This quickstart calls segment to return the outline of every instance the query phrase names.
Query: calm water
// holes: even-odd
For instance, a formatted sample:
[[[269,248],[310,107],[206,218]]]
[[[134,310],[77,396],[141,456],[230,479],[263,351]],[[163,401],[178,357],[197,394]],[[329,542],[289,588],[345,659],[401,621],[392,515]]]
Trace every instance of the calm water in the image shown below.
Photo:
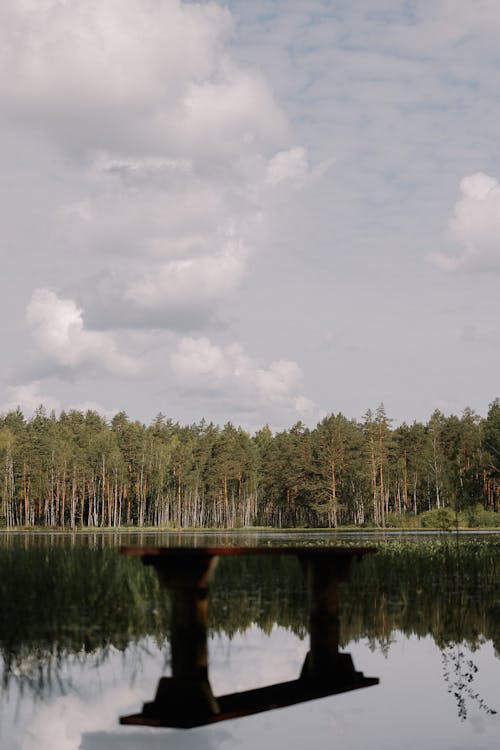
[[[112,536],[0,535],[0,747],[4,750],[70,750],[180,748],[322,748],[341,744],[343,748],[461,748],[469,750],[498,748],[500,738],[500,674],[500,536],[411,537],[411,544],[398,535],[383,543],[378,553],[356,566],[350,583],[342,589],[342,650],[351,653],[356,668],[381,680],[377,686],[195,730],[141,729],[118,726],[118,716],[139,711],[143,703],[153,698],[159,676],[169,673],[169,650],[166,635],[170,601],[159,589],[154,572],[137,561],[118,555],[117,544],[315,544],[359,541],[359,537],[311,534],[224,534]],[[210,679],[216,695],[297,678],[308,648],[306,599],[301,573],[293,557],[221,559],[213,585],[210,624]]]

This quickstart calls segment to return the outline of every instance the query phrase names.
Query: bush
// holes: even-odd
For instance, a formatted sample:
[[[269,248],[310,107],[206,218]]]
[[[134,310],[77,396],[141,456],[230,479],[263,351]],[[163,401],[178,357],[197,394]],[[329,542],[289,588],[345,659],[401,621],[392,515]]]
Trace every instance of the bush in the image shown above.
[[[443,508],[439,509],[435,509],[421,513],[420,520],[422,528],[437,529],[444,531],[450,530],[456,523],[456,515],[452,509],[448,508]]]
[[[500,528],[500,513],[485,509],[481,504],[478,504],[474,507],[469,509],[466,513],[467,524],[469,528]]]
[[[419,528],[420,525],[418,517],[412,512],[405,513],[389,512],[386,517],[386,526],[390,528],[412,529]]]

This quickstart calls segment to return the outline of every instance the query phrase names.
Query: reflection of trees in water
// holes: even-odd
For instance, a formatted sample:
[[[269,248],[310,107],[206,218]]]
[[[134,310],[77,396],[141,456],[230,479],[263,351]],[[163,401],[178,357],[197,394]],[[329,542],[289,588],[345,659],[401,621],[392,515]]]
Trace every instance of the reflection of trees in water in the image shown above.
[[[90,654],[103,659],[111,647],[122,651],[148,634],[160,644],[165,643],[169,611],[168,598],[161,592],[154,572],[135,559],[121,557],[114,548],[91,549],[87,546],[47,545],[41,543],[25,546],[21,544],[0,545],[0,651],[4,661],[2,677],[4,688],[14,679],[33,689],[59,681],[62,662],[69,656],[84,659]],[[394,630],[421,637],[431,634],[448,661],[449,685],[454,685],[455,673],[450,648],[463,643],[473,649],[489,639],[500,653],[499,585],[500,539],[461,542],[458,553],[455,546],[439,541],[415,543],[392,542],[381,544],[377,555],[369,556],[354,568],[351,582],[342,587],[342,644],[368,637],[377,648],[389,650]],[[268,633],[275,624],[288,628],[301,637],[307,634],[307,609],[304,583],[296,558],[282,557],[236,557],[220,559],[211,593],[210,626],[212,633],[223,633],[230,637],[254,623]],[[467,664],[460,683],[470,687],[469,698],[473,695],[474,668]]]
[[[444,678],[448,691],[455,699],[460,720],[466,721],[469,703],[489,715],[497,714],[496,710],[491,709],[474,687],[474,680],[479,670],[473,658],[467,655],[463,647],[464,637],[464,628],[467,624],[470,594],[469,589],[475,589],[476,597],[480,592],[481,580],[468,581],[468,587],[463,584],[470,576],[470,562],[466,553],[468,549],[461,546],[458,535],[442,543],[447,557],[448,580],[454,595],[455,607],[453,612],[454,624],[456,631],[455,639],[441,645],[441,655]],[[490,582],[493,587],[492,598],[487,606],[490,613],[495,610],[494,595],[498,590],[499,555],[491,566],[492,577]],[[491,567],[486,565],[486,575]],[[479,554],[483,551],[480,547]]]
[[[460,643],[451,643],[442,648],[442,655],[443,673],[448,692],[455,698],[457,705],[459,718],[463,721],[467,718],[467,701],[475,703],[476,707],[490,715],[497,714],[496,710],[491,709],[474,688],[473,681],[478,671],[478,667],[471,658],[468,658]]]
[[[348,612],[351,618],[344,635],[357,638],[365,625],[370,625],[366,632],[376,646],[386,651],[390,648],[391,634],[395,629],[422,637],[431,634],[442,653],[444,678],[450,693],[456,698],[459,717],[464,720],[467,715],[467,702],[471,702],[487,713],[495,713],[474,690],[473,682],[478,670],[472,658],[466,658],[465,647],[475,650],[487,640],[492,640],[497,657],[500,653],[499,585],[500,581],[500,538],[484,541],[472,541],[462,542],[448,539],[416,545],[412,548],[404,543],[383,545],[378,555],[366,559],[355,574],[344,595],[344,626]]]
[[[500,575],[500,539],[485,542],[469,541],[461,543],[459,556],[455,546],[441,541],[419,544],[412,547],[405,543],[385,544],[377,555],[366,559],[355,574],[351,583],[345,591],[344,601],[356,622],[352,621],[350,630],[360,631],[366,623],[375,638],[384,637],[394,629],[422,637],[431,634],[439,647],[443,647],[446,643],[465,640],[473,647],[479,645],[482,637],[493,641],[496,651],[500,653],[500,624],[496,616]]]
[[[129,643],[147,634],[163,639],[166,630],[167,604],[157,593],[158,587],[153,573],[137,564],[130,565],[113,550],[93,550],[87,547],[50,547],[36,544],[25,549],[18,545],[0,550],[0,652],[4,661],[2,679],[4,687],[15,676],[27,684],[45,683],[52,679],[51,668],[60,673],[58,667],[70,653],[73,659],[85,659],[87,654],[94,654],[94,658],[106,658],[107,650],[113,647],[123,651]]]

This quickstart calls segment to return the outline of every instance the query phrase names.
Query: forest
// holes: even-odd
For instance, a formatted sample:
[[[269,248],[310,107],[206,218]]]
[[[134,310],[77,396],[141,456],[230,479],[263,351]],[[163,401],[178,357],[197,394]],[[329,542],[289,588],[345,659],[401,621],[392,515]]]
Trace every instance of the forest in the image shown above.
[[[159,413],[149,426],[129,419],[123,411],[108,421],[94,411],[71,411],[48,415],[42,406],[27,420],[20,409],[0,415],[0,528],[114,528],[134,526],[171,528],[316,527],[333,528],[344,525],[384,527],[399,526],[500,526],[500,398],[491,403],[486,417],[480,417],[467,407],[461,416],[446,416],[436,410],[427,422],[394,426],[382,403],[375,411],[368,410],[362,421],[350,420],[340,413],[327,415],[312,429],[299,422],[285,431],[273,432],[267,425],[252,435],[230,423],[222,427],[203,421],[183,426]]]

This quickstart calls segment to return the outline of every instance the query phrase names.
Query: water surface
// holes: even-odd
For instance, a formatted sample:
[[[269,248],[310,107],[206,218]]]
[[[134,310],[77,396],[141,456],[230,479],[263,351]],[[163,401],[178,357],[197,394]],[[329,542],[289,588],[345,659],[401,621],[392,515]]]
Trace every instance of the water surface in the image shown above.
[[[340,743],[347,748],[419,748],[423,747],[496,749],[500,735],[499,718],[500,650],[499,537],[431,537],[407,544],[399,535],[354,569],[351,582],[342,591],[342,650],[351,653],[356,668],[380,679],[380,685],[222,724],[188,731],[140,729],[118,726],[118,716],[139,711],[154,695],[159,676],[169,673],[168,624],[169,602],[151,570],[118,554],[117,545],[137,542],[145,544],[305,544],[359,542],[359,537],[314,532],[238,535],[224,533],[113,535],[4,535],[0,537],[0,645],[1,663],[0,746],[6,750],[57,749],[110,750],[114,748],[270,748],[321,748]],[[216,695],[298,677],[307,649],[307,608],[301,571],[293,557],[278,558],[229,558],[220,561],[213,587],[210,622],[210,679]]]

